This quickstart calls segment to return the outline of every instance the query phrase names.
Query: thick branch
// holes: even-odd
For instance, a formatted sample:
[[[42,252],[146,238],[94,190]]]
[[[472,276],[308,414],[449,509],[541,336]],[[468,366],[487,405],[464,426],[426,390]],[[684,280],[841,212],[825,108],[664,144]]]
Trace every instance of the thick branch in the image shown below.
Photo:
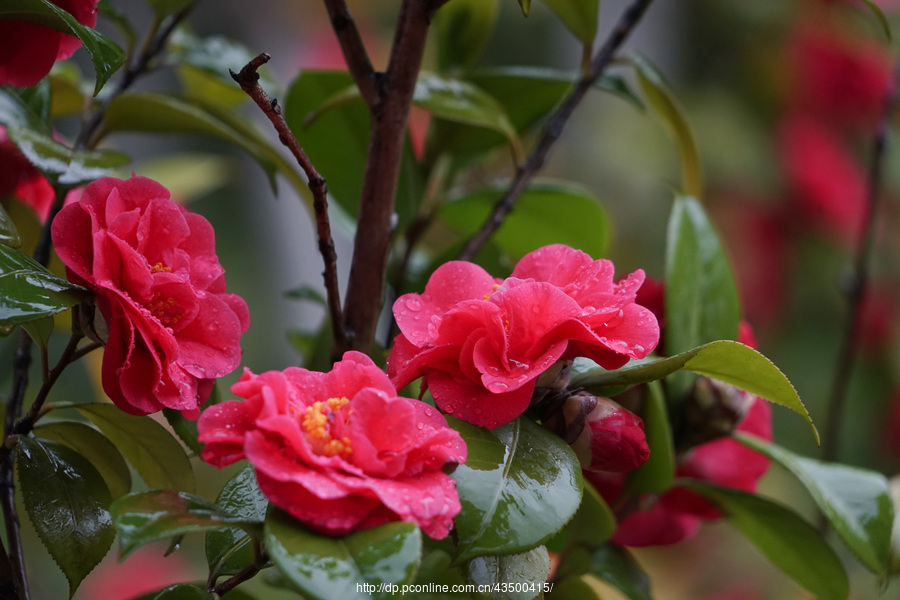
[[[358,217],[358,226],[345,305],[345,328],[349,343],[338,351],[354,349],[369,353],[374,342],[376,327],[383,303],[386,269],[392,234],[392,219],[406,126],[431,19],[439,3],[430,3],[419,0],[404,0],[395,34],[388,69],[379,83],[378,90],[380,100],[371,110],[370,138]]]
[[[840,434],[850,378],[857,353],[864,301],[869,284],[870,274],[869,266],[876,233],[878,203],[882,188],[884,156],[890,131],[891,118],[895,112],[900,101],[900,59],[898,59],[888,93],[885,99],[883,111],[873,138],[866,198],[864,228],[860,231],[854,258],[853,271],[847,284],[848,314],[843,330],[841,344],[835,368],[824,438],[823,458],[828,461],[837,461],[840,453]]]
[[[270,99],[259,83],[258,68],[270,60],[270,55],[264,53],[259,55],[241,69],[239,73],[231,72],[232,77],[260,108],[278,132],[280,142],[288,148],[308,178],[308,185],[313,195],[317,229],[319,249],[324,261],[324,279],[335,344],[343,346],[345,342],[344,327],[338,282],[337,257],[331,233],[328,211],[327,188],[324,178],[319,174],[294,135],[283,116],[277,100]]]
[[[347,5],[344,0],[324,0],[325,5],[334,31],[338,40],[349,71],[360,91],[362,97],[369,107],[373,107],[378,101],[375,72],[358,29]]]
[[[635,0],[622,15],[615,28],[593,58],[589,72],[579,80],[547,123],[539,140],[524,164],[518,168],[515,176],[504,196],[496,203],[491,214],[479,231],[466,242],[458,258],[462,260],[471,260],[501,225],[531,181],[543,166],[550,150],[559,138],[565,126],[588,91],[609,65],[624,42],[642,17],[652,0]]]

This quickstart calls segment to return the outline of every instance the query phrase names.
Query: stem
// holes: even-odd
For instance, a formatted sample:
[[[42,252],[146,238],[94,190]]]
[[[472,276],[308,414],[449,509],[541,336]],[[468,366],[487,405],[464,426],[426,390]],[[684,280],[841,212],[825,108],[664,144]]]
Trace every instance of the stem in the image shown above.
[[[616,26],[592,60],[589,71],[579,80],[547,123],[539,140],[524,164],[519,167],[505,195],[496,203],[492,212],[479,231],[474,234],[466,243],[458,256],[459,260],[471,260],[502,224],[504,220],[514,207],[519,197],[544,164],[549,151],[560,137],[565,126],[587,92],[610,64],[618,50],[642,17],[652,0],[634,0],[621,16]]]
[[[260,544],[258,540],[254,540],[253,544],[254,554],[254,559],[252,563],[233,576],[218,585],[215,584],[215,576],[211,575],[207,583],[207,590],[221,596],[229,592],[240,584],[254,577],[267,563],[269,559],[266,551],[260,548]]]
[[[371,109],[379,100],[376,88],[376,75],[363,41],[350,11],[344,0],[323,0],[334,31],[338,40],[350,73],[360,91],[362,97]]]
[[[347,344],[337,347],[337,355],[349,348],[369,353],[374,343],[376,326],[383,305],[387,260],[393,231],[391,224],[405,132],[414,91],[423,56],[429,26],[434,13],[443,2],[431,2],[420,0],[404,0],[401,7],[387,71],[376,79],[377,101],[370,105],[371,120],[369,145],[359,208],[357,231],[344,310]]]
[[[277,100],[270,99],[259,83],[258,68],[270,60],[270,55],[262,53],[248,63],[237,74],[231,71],[232,77],[260,108],[278,132],[280,142],[288,148],[308,178],[308,186],[313,195],[319,248],[324,264],[324,277],[335,345],[342,347],[346,342],[338,281],[337,257],[332,237],[328,212],[327,188],[325,180],[317,171],[294,135],[283,116]]]
[[[849,384],[859,345],[859,330],[862,318],[863,304],[870,281],[870,260],[874,245],[877,212],[883,179],[883,169],[884,157],[890,131],[891,118],[897,108],[900,97],[900,60],[898,60],[884,104],[883,111],[873,137],[871,158],[866,198],[864,229],[859,233],[853,267],[846,289],[849,307],[847,318],[845,322],[832,385],[823,445],[823,456],[826,461],[836,461],[840,453],[841,428]]]

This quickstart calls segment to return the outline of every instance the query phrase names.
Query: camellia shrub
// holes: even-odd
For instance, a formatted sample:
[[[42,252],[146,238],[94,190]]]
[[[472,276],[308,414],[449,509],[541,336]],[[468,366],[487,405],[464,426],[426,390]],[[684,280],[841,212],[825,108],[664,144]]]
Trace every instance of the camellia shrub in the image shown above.
[[[654,7],[652,0],[630,0],[613,16],[601,14],[598,0],[542,0],[541,9],[581,48],[580,69],[565,71],[525,64],[479,67],[489,40],[503,25],[499,0],[399,0],[353,15],[344,0],[303,3],[326,11],[342,69],[302,69],[291,82],[277,82],[266,69],[270,50],[194,32],[197,0],[145,0],[150,22],[144,32],[114,0],[2,0],[0,18],[0,319],[4,430],[0,461],[0,500],[6,532],[0,554],[0,597],[21,600],[57,593],[43,573],[62,571],[71,597],[197,600],[293,597],[310,599],[668,599],[678,597],[643,547],[691,547],[710,523],[728,524],[782,573],[791,597],[843,600],[888,590],[898,569],[894,506],[887,477],[877,470],[841,464],[837,452],[847,383],[866,325],[868,273],[888,133],[899,95],[878,41],[859,44],[815,18],[791,35],[790,63],[801,89],[786,102],[772,156],[782,156],[785,184],[833,244],[859,244],[850,287],[848,326],[823,434],[786,375],[759,351],[736,282],[753,280],[744,267],[786,248],[785,233],[763,214],[747,216],[733,242],[769,235],[731,263],[716,227],[694,131],[679,100],[652,62],[624,46]],[[213,225],[182,189],[211,190],[223,183],[191,160],[159,170],[133,160],[118,134],[198,137],[220,163],[225,146],[247,155],[306,206],[319,243],[285,262],[322,265],[322,278],[288,293],[325,313],[313,332],[275,318],[297,347],[291,364],[256,368],[258,347],[247,343],[255,323],[272,320],[231,268],[247,239]],[[680,158],[681,178],[671,183],[668,224],[658,280],[626,260],[608,259],[610,219],[587,183],[544,177],[545,163],[592,95],[614,96],[665,124]],[[890,22],[877,4],[806,1],[810,14],[847,15],[890,33]],[[821,461],[779,444],[773,413],[825,450]],[[745,302],[774,319],[782,290],[767,281],[744,289]],[[773,597],[724,568],[718,597]],[[762,476],[777,469],[806,497],[760,493]],[[847,147],[859,130],[874,146],[868,178]],[[392,42],[382,58],[371,33],[390,21]],[[174,69],[178,88],[158,87],[146,74]],[[230,190],[249,211],[268,191]],[[533,18],[531,2],[505,0],[520,19]],[[701,560],[712,569],[730,553],[714,550]],[[93,71],[93,81],[68,59],[73,56]]]

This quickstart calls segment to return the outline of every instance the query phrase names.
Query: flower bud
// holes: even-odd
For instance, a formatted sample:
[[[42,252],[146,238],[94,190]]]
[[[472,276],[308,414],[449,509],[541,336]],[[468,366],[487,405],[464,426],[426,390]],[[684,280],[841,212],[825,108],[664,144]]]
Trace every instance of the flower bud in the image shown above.
[[[584,390],[571,395],[544,418],[544,425],[572,446],[581,463],[583,469],[590,471],[625,472],[635,469],[646,461],[649,455],[643,424],[639,417],[608,398],[596,396]]]
[[[752,403],[754,397],[732,385],[713,379],[702,377],[697,379],[691,392],[685,401],[686,431],[682,439],[684,444],[689,448],[730,434],[741,420]]]

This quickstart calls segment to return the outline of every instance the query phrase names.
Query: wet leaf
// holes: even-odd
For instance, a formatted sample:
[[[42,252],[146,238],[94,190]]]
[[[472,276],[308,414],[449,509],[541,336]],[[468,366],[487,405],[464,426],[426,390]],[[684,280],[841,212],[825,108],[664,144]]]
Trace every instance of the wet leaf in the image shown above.
[[[110,510],[119,536],[121,548],[120,557],[124,558],[137,548],[148,543],[189,533],[205,531],[231,526],[237,526],[261,536],[261,522],[232,514],[198,496],[181,491],[171,490],[156,490],[127,495],[114,502]]]
[[[104,480],[110,492],[112,501],[128,493],[131,488],[131,476],[128,466],[118,449],[100,432],[85,424],[71,421],[61,421],[35,427],[34,434],[39,438],[61,443],[82,455],[95,467]]]
[[[646,401],[641,416],[644,423],[646,438],[651,454],[646,462],[628,474],[626,489],[627,494],[660,493],[671,487],[676,469],[674,443],[664,395],[659,382],[650,382],[648,386]]]
[[[467,462],[458,466],[451,476],[457,484],[462,510],[454,521],[458,538],[458,561],[490,554],[507,554],[525,551],[545,542],[564,527],[576,512],[581,502],[583,481],[579,462],[570,447],[557,436],[540,427],[524,416],[509,424],[492,430],[476,427],[449,417],[449,424],[460,433],[468,446]]]
[[[630,600],[652,600],[650,592],[650,579],[626,549],[609,544],[598,549],[591,555],[589,573],[619,590],[622,594]]]
[[[72,187],[87,183],[111,174],[120,167],[129,163],[131,159],[128,155],[113,151],[76,151],[48,135],[29,129],[12,126],[6,129],[7,136],[30,162],[49,179],[67,187]]]
[[[290,516],[277,509],[271,508],[265,522],[265,539],[269,556],[280,572],[310,600],[347,600],[386,599],[396,597],[387,587],[409,583],[413,578],[421,560],[422,538],[420,530],[412,523],[394,522],[341,537],[326,536],[311,532]],[[360,591],[364,585],[372,585],[372,594]]]
[[[845,600],[849,594],[849,585],[846,572],[839,558],[817,530],[791,510],[770,500],[741,491],[713,486],[690,480],[678,482],[713,502],[724,514],[729,523],[737,529],[778,567],[800,585],[822,600]]]
[[[36,261],[19,251],[4,245],[0,245],[0,326],[9,326],[28,322],[58,313],[78,303],[88,295],[86,290],[54,275]]]
[[[16,468],[25,506],[31,521],[44,545],[69,582],[69,597],[73,595],[83,578],[105,557],[116,535],[108,510],[111,499],[103,478],[85,457],[65,446],[20,435],[16,450]]]
[[[597,32],[599,5],[599,0],[542,0],[557,15],[564,24],[582,43],[589,44],[593,42]]]
[[[495,600],[531,600],[541,594],[550,571],[550,559],[546,547],[539,546],[523,553],[498,556],[483,556],[472,559],[467,566],[467,577],[469,582],[479,586],[490,586],[486,596]],[[503,590],[503,584],[513,584],[512,589]]]
[[[254,560],[251,535],[239,528],[228,528],[208,532],[206,538],[206,558],[211,572],[224,575],[236,574]],[[218,506],[229,513],[246,519],[250,521],[263,523],[269,502],[259,489],[253,468],[247,465],[237,475],[226,483],[216,501]]]
[[[124,62],[125,54],[114,42],[94,29],[82,26],[74,17],[48,0],[4,0],[0,7],[0,18],[5,19],[26,21],[54,29],[74,36],[80,39],[90,56],[97,74],[97,79],[93,95],[98,93],[111,76]]]
[[[751,435],[735,433],[737,440],[765,455],[789,471],[804,485],[827,518],[836,533],[867,568],[884,578],[888,573],[891,543],[891,529],[894,518],[894,510],[886,477],[875,471],[825,462],[796,455],[785,448]]]
[[[195,487],[194,476],[190,462],[182,447],[174,437],[161,425],[148,416],[140,417],[126,414],[111,403],[85,403],[74,407],[98,427],[139,473],[150,488],[171,489],[193,491]]]
[[[14,223],[7,213],[3,206],[0,206],[0,245],[8,246],[12,248],[18,248],[21,244],[21,239]]]
[[[602,546],[614,533],[617,526],[616,518],[604,499],[588,482],[584,484],[582,502],[575,516],[565,529],[569,532],[567,545],[580,545],[592,548]]]

